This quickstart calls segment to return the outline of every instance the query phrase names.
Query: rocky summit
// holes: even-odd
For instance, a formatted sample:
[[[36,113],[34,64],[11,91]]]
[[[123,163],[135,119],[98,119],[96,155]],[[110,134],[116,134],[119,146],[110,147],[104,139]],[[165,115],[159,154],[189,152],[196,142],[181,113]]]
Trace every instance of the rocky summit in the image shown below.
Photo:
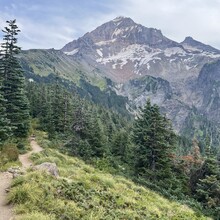
[[[193,130],[201,130],[203,125],[208,123],[212,128],[217,126],[220,121],[220,111],[218,107],[219,103],[219,85],[218,74],[220,54],[219,50],[195,40],[191,37],[186,37],[184,41],[179,43],[172,40],[164,36],[160,30],[153,28],[148,28],[134,22],[131,18],[123,17],[117,17],[79,38],[67,44],[58,52],[53,51],[53,59],[62,58],[62,69],[57,62],[56,67],[66,79],[65,67],[65,60],[68,60],[68,66],[72,65],[82,69],[84,76],[96,76],[103,79],[111,79],[112,83],[106,85],[118,94],[128,98],[127,109],[131,112],[135,112],[136,106],[143,106],[149,97],[153,103],[160,105],[161,109],[173,122],[176,131],[190,136],[194,136]],[[72,73],[68,69],[68,74],[74,75],[75,69]],[[44,60],[44,70],[47,64]],[[202,135],[206,134],[202,131]],[[50,63],[50,66],[55,64]]]

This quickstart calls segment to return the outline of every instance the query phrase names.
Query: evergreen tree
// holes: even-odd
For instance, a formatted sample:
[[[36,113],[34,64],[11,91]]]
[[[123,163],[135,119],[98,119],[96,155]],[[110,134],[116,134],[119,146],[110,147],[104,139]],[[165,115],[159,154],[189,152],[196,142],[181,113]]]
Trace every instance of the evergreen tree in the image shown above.
[[[116,132],[115,133],[112,138],[111,145],[112,152],[113,156],[114,156],[118,157],[121,161],[126,162],[127,162],[130,151],[129,153],[129,136],[125,130],[122,129]]]
[[[134,131],[133,139],[136,146],[136,151],[135,153],[137,162],[136,164],[136,168],[139,174],[146,176],[149,179],[156,181],[171,178],[172,174],[171,170],[172,166],[172,160],[171,156],[173,152],[175,137],[170,124],[169,120],[160,114],[159,108],[156,104],[152,106],[149,99],[144,109],[141,109],[140,116],[136,120],[134,127]]]
[[[206,159],[202,167],[196,172],[200,174],[197,183],[195,187],[195,196],[205,207],[209,208],[213,208],[216,216],[218,213],[218,217],[220,217],[220,166],[219,162],[215,157],[214,155],[210,153],[210,154]]]
[[[3,96],[2,81],[3,83],[3,76],[2,61],[0,56],[0,145],[6,140],[7,140],[11,133],[10,121],[9,120],[7,117],[5,106],[6,101]],[[1,57],[1,53],[0,55]]]
[[[105,140],[104,135],[102,131],[98,122],[98,119],[91,115],[91,119],[90,119],[87,131],[87,138],[92,150],[92,156],[99,157],[103,157],[107,151],[107,150],[105,147]],[[97,115],[94,116],[98,117]]]
[[[27,135],[29,128],[29,121],[30,123],[29,115],[29,111],[28,100],[27,100],[24,88],[24,77],[22,69],[16,57],[16,56],[20,51],[20,47],[17,46],[17,39],[16,37],[20,31],[16,24],[16,20],[7,21],[8,25],[3,31],[5,35],[4,36],[2,45],[3,51],[3,55],[1,58],[1,67],[3,78],[3,87],[4,97],[6,101],[5,105],[7,116],[10,122],[12,129],[14,135],[18,137],[23,137]]]

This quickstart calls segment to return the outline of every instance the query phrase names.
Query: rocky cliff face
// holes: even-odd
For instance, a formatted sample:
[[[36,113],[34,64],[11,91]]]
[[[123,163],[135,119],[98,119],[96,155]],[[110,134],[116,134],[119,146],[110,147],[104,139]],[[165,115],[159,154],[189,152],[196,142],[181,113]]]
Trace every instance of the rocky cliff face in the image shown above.
[[[196,82],[196,85],[195,96],[201,97],[199,102],[197,106],[197,108],[211,120],[220,123],[220,60],[210,64],[205,64],[200,73]]]

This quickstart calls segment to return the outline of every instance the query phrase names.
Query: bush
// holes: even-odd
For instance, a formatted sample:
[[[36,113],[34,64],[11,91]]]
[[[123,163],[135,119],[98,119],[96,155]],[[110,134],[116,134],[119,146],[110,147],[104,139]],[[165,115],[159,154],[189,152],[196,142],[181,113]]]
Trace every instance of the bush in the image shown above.
[[[13,203],[19,204],[23,204],[27,202],[34,204],[38,204],[38,202],[42,200],[43,196],[43,190],[37,185],[33,183],[26,183],[22,184],[23,180],[19,180],[22,182],[20,183],[18,183],[17,182],[18,186],[12,189],[10,194],[8,198],[9,202],[15,204]]]
[[[24,143],[19,142],[17,145],[17,148],[20,150],[24,150],[25,148],[25,147]]]
[[[2,155],[6,157],[8,161],[14,161],[18,160],[19,154],[19,153],[18,149],[16,145],[11,143],[7,143],[9,144],[5,144],[3,147],[2,154],[4,154]]]

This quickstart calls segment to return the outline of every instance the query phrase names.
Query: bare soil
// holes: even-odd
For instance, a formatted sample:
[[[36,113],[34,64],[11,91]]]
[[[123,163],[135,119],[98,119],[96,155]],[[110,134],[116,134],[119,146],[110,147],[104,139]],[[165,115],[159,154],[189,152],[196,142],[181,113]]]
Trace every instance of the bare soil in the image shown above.
[[[7,202],[7,195],[6,191],[10,186],[12,179],[12,174],[11,174],[7,172],[2,172],[4,173],[0,173],[0,220],[8,220],[12,219],[13,215],[12,208],[12,206],[8,205]]]
[[[32,153],[37,153],[43,150],[37,143],[35,140],[31,140],[30,144],[32,149],[33,150],[23,155],[19,155],[19,159],[22,164],[22,168],[25,169],[29,168],[32,164],[31,160],[29,158]]]
[[[12,206],[7,204],[7,189],[9,189],[11,184],[12,178],[12,174],[11,174],[7,172],[0,172],[0,220],[12,220],[14,219],[13,216]],[[30,143],[32,149],[33,150],[23,155],[19,155],[19,159],[22,165],[22,167],[24,170],[30,167],[32,164],[31,160],[29,158],[32,153],[37,153],[43,150],[37,143],[33,138]]]

